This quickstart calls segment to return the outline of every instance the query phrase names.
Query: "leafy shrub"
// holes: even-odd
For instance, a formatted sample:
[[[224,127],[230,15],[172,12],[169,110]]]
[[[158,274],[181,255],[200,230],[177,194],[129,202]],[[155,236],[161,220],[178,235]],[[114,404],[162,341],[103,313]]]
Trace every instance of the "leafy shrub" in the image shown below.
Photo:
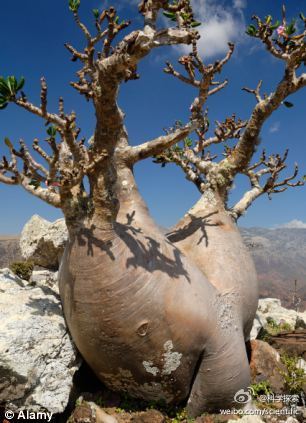
[[[14,262],[10,264],[10,269],[19,277],[24,280],[29,281],[31,277],[34,268],[34,264],[32,262],[28,261],[19,262]]]
[[[306,382],[306,375],[303,369],[298,367],[298,363],[299,357],[295,356],[290,356],[286,354],[281,354],[281,359],[282,363],[286,366],[286,371],[282,371],[280,372],[284,379],[286,388],[291,395],[300,394],[303,390],[303,386]]]

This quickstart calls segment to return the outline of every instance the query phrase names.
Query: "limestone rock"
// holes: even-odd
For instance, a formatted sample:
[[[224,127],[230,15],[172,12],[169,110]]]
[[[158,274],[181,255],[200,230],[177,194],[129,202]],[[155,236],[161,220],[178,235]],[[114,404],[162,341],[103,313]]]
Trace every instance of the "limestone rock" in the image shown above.
[[[257,312],[254,320],[252,329],[250,335],[250,340],[252,340],[256,339],[259,334],[259,333],[263,327],[267,324],[267,321],[265,317],[261,315]]]
[[[7,269],[2,269],[0,275],[0,403],[6,403],[8,408],[13,410],[21,406],[36,411],[45,410],[54,413],[59,413],[63,412],[68,402],[72,386],[73,375],[80,365],[80,360],[68,334],[62,312],[59,296],[56,288],[31,286]]]
[[[289,324],[294,330],[297,319],[303,320],[306,324],[306,312],[297,312],[294,310],[287,309],[282,307],[280,299],[267,298],[259,300],[258,313],[260,317],[264,318],[271,317],[278,324],[285,322]]]
[[[306,312],[298,312],[282,307],[280,299],[270,298],[266,298],[261,300],[260,298],[257,312],[254,321],[252,330],[250,335],[250,339],[256,339],[261,329],[265,327],[267,323],[267,319],[271,318],[278,324],[283,323],[287,323],[294,329],[298,321],[299,328],[304,324],[306,328]]]
[[[25,225],[22,231],[20,242],[21,253],[24,259],[33,261],[35,264],[51,270],[57,270],[67,241],[68,234],[64,219],[59,219],[52,223],[44,219],[37,215],[34,215]]]
[[[32,273],[29,283],[34,286],[39,286],[44,287],[49,286],[47,287],[52,287],[57,284],[58,280],[58,271],[54,272],[49,270],[34,270]]]

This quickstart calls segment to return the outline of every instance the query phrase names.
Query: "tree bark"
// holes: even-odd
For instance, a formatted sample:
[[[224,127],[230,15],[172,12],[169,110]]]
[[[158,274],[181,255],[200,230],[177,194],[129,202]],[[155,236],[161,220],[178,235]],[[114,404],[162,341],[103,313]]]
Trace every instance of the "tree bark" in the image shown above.
[[[245,339],[248,339],[257,307],[258,297],[258,292],[256,272],[251,256],[244,244],[236,224],[224,207],[224,199],[215,191],[210,189],[205,192],[197,203],[189,210],[168,235],[168,239],[172,242],[192,260],[208,279],[230,303],[234,314],[244,334]]]

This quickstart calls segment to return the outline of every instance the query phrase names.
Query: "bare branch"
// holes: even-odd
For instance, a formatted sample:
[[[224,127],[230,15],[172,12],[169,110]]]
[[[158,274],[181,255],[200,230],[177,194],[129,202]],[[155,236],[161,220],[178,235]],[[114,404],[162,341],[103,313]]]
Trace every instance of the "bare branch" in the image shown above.
[[[151,141],[146,142],[138,146],[134,147],[129,147],[122,152],[122,154],[129,163],[135,163],[138,161],[143,160],[149,157],[160,154],[162,151],[168,148],[187,137],[197,126],[197,122],[191,122],[191,123],[180,128],[176,130],[172,133],[159,137]]]
[[[42,77],[41,80],[41,109],[43,117],[46,117],[47,113],[47,86],[46,81],[44,77]]]
[[[208,96],[215,94],[227,85],[228,81],[226,80],[222,83],[216,83],[214,80],[215,75],[221,72],[224,65],[228,62],[232,55],[234,50],[234,45],[230,42],[228,52],[223,59],[212,64],[205,66],[198,53],[196,38],[192,42],[192,52],[188,55],[183,56],[179,59],[179,63],[184,67],[189,77],[187,77],[175,70],[172,64],[168,62],[166,64],[165,72],[172,75],[181,81],[191,85],[199,89],[199,94],[192,106],[194,110],[198,110],[202,108]],[[199,78],[197,80],[197,73],[199,74]],[[215,86],[211,90],[210,86]]]
[[[249,178],[252,188],[251,190],[245,193],[241,199],[230,211],[232,216],[236,220],[245,213],[245,212],[256,199],[264,194],[268,195],[269,199],[271,199],[272,194],[278,193],[286,191],[290,187],[297,187],[302,186],[306,183],[301,180],[295,182],[291,182],[298,176],[298,165],[296,164],[292,175],[278,182],[280,174],[286,167],[285,163],[288,155],[288,150],[286,150],[282,158],[279,154],[275,155],[271,155],[267,159],[264,151],[260,159],[260,160],[248,168],[244,173]],[[269,174],[271,175],[262,184],[261,181],[262,177]],[[257,171],[254,170],[261,168]]]
[[[5,184],[12,185],[18,185],[18,180],[13,176],[10,177],[6,176],[5,175],[1,170],[0,173],[0,182]]]
[[[50,164],[52,162],[52,158],[39,146],[39,141],[36,137],[36,139],[34,139],[33,144],[32,146],[35,151],[44,159]]]
[[[60,195],[52,190],[52,188],[46,188],[46,189],[39,187],[35,188],[31,183],[30,179],[21,174],[19,180],[20,178],[20,185],[27,191],[31,194],[39,198],[49,204],[57,208],[61,208],[61,202]]]
[[[73,13],[74,19],[76,23],[84,34],[87,40],[89,41],[93,38],[92,37],[88,29],[85,24],[83,24],[80,20],[78,13],[78,11],[76,11]]]
[[[210,96],[218,92],[227,86],[228,82],[228,80],[225,80],[225,81],[219,84],[214,88],[212,89],[208,92],[208,96]],[[210,85],[215,85],[213,84],[212,84]]]
[[[250,89],[246,87],[245,87],[241,89],[243,90],[250,93],[254,94],[259,104],[262,100],[261,95],[260,96],[260,91],[262,84],[262,82],[264,81],[260,80],[256,88],[257,89]]]
[[[58,115],[50,113],[44,113],[42,109],[25,100],[22,98],[18,99],[17,99],[13,102],[19,106],[25,109],[31,113],[37,116],[41,117],[45,119],[49,122],[54,124],[62,128],[65,126],[65,120],[59,117]]]
[[[296,78],[294,69],[300,64],[300,59],[294,58],[294,60],[291,58],[288,62],[284,76],[282,80],[278,85],[275,91],[256,105],[249,120],[244,132],[240,138],[238,143],[231,155],[230,155],[220,163],[220,171],[223,175],[227,184],[230,185],[235,175],[247,167],[254,153],[259,142],[259,134],[264,123],[273,112],[282,105],[283,102],[287,97],[306,85],[306,78],[303,76]],[[304,54],[306,60],[306,48]]]

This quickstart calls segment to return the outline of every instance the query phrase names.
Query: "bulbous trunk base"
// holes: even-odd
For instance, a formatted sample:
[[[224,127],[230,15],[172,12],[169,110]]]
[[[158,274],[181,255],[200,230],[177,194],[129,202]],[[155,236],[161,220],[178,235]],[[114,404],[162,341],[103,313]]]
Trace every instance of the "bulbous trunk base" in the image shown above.
[[[249,382],[246,353],[237,347],[233,333],[238,329],[230,315],[224,316],[226,306],[222,297],[197,268],[192,265],[179,250],[166,241],[163,236],[155,232],[143,234],[142,230],[132,225],[116,224],[113,228],[101,229],[88,224],[71,236],[65,251],[60,270],[60,291],[66,320],[73,338],[81,354],[97,375],[110,389],[127,392],[132,396],[149,400],[164,400],[169,403],[177,403],[188,398],[191,390],[190,404],[195,407],[196,413],[204,412],[206,407],[220,408],[229,394],[247,386]],[[224,370],[230,385],[224,382],[224,375],[219,371],[220,361],[211,362],[211,355],[224,359]],[[219,386],[221,394],[215,400],[211,400],[210,389],[215,393],[215,386]],[[233,349],[239,352],[237,360],[233,360],[232,353]],[[207,378],[207,362],[210,366],[211,378]]]

